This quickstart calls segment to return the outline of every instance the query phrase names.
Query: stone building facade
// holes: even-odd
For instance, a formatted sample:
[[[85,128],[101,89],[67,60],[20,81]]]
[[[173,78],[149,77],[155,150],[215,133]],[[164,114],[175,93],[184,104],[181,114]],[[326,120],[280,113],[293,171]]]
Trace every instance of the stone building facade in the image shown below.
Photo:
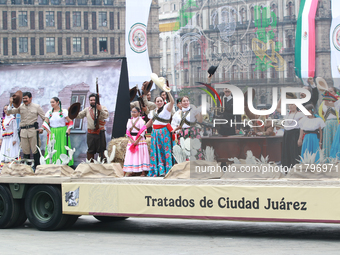
[[[3,63],[13,63],[43,61],[60,61],[80,59],[99,59],[125,56],[125,0],[0,0],[0,61]],[[151,5],[147,31],[150,60],[152,70],[157,73],[159,72],[159,46],[158,5],[157,0],[153,0]]]
[[[186,1],[182,0],[160,0],[160,48],[161,58],[160,69],[162,74],[166,75],[172,85],[178,90],[196,85],[198,81],[205,82],[209,66],[214,65],[219,66],[213,79],[213,83],[224,83],[228,82],[244,89],[249,86],[254,87],[258,96],[256,104],[271,104],[273,86],[301,86],[302,82],[295,76],[295,38],[297,20],[300,4],[299,0],[286,0],[282,1],[274,0],[190,0]],[[322,76],[332,85],[330,65],[330,45],[329,38],[331,19],[330,0],[320,0],[316,16],[316,76]]]

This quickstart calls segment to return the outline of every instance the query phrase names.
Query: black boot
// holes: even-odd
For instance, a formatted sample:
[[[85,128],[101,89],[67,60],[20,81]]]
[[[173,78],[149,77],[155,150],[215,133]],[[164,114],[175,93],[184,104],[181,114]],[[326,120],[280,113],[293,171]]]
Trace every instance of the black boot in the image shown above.
[[[34,155],[33,153],[34,159],[34,172],[36,168],[39,164],[40,166],[40,154],[39,153],[35,153]]]

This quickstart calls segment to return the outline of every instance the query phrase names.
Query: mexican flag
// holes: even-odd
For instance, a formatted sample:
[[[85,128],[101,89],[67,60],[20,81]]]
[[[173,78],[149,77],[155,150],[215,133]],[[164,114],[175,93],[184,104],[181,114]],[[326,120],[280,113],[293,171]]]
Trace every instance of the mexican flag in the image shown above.
[[[299,13],[297,23],[296,33],[295,56],[295,70],[296,74],[299,78],[306,79],[309,77],[315,77],[315,17],[318,4],[318,0],[301,0]]]

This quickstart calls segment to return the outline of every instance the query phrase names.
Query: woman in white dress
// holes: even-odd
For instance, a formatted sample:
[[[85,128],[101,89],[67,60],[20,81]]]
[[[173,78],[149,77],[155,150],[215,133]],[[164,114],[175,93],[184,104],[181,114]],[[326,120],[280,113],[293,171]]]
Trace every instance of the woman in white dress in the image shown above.
[[[14,116],[15,115],[8,114],[7,111],[8,106],[7,104],[4,108],[4,115],[2,119],[1,118],[0,140],[0,144],[1,148],[0,153],[0,163],[8,162],[11,160],[3,155],[13,158],[17,158],[18,157],[19,149],[19,142],[20,144],[18,133],[16,120]]]
[[[67,154],[67,150],[65,148],[66,144],[71,149],[70,137],[65,135],[70,134],[70,130],[73,126],[73,122],[68,116],[68,110],[62,109],[60,100],[56,97],[53,97],[50,102],[52,107],[52,109],[46,112],[43,127],[48,133],[48,141],[53,138],[53,133],[55,137],[55,143],[54,148],[57,152],[53,156],[52,160],[54,164],[59,159],[61,154]],[[72,166],[74,161],[73,162],[73,158],[67,165]],[[46,144],[45,157],[46,157],[48,152],[47,151],[47,146]],[[48,160],[46,163],[48,164],[53,163]]]

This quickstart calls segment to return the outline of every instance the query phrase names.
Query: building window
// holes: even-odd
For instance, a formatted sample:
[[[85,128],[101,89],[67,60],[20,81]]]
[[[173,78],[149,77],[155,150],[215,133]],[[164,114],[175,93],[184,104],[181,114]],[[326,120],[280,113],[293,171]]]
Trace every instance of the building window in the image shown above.
[[[73,27],[80,27],[81,25],[81,12],[73,12]]]
[[[293,6],[292,2],[289,2],[288,7],[288,16],[292,19],[294,14],[293,7]]]
[[[104,5],[113,5],[113,0],[104,0]]]
[[[67,5],[75,5],[76,3],[76,1],[74,0],[66,0],[65,3]]]
[[[78,1],[78,5],[87,5],[87,0],[78,0],[77,3]]]
[[[24,0],[24,4],[28,5],[32,5],[33,4],[33,0]]]
[[[100,52],[107,52],[107,38],[105,37],[100,37],[99,40],[99,44]]]
[[[251,18],[251,22],[254,22],[254,16],[255,12],[254,7],[251,7],[250,9],[250,13],[251,17],[249,18]]]
[[[46,14],[46,27],[54,27],[55,25],[54,16],[54,12],[52,11],[47,11]]]
[[[13,0],[11,1],[12,5],[20,5],[21,4],[21,0]]]
[[[19,11],[19,17],[18,15],[19,21],[19,27],[24,27],[28,26],[27,17],[27,11]]]
[[[92,0],[92,5],[101,5],[101,0]]]
[[[28,51],[28,38],[26,37],[20,37],[19,40],[19,53],[27,53]]]
[[[79,102],[81,106],[80,109],[81,112],[85,107],[87,94],[88,91],[74,91],[72,92],[71,101],[71,105],[74,103]],[[74,130],[82,130],[83,126],[83,119],[74,119]]]
[[[170,49],[170,40],[169,36],[166,40],[166,50],[169,51]]]
[[[39,0],[39,5],[48,5],[49,4],[49,0]]]
[[[245,21],[246,23],[246,12],[245,8],[242,8],[240,12],[240,14],[241,22],[239,22],[243,24]]]
[[[79,37],[75,38],[73,38],[73,52],[81,52],[81,38]]]
[[[55,38],[46,38],[46,50],[47,54],[49,52],[55,52]]]
[[[294,66],[293,62],[289,62],[288,65],[288,78],[294,78]]]
[[[107,25],[107,12],[99,12],[99,26],[102,27],[106,27]]]
[[[51,4],[54,5],[60,5],[61,1],[62,0],[51,0]]]

